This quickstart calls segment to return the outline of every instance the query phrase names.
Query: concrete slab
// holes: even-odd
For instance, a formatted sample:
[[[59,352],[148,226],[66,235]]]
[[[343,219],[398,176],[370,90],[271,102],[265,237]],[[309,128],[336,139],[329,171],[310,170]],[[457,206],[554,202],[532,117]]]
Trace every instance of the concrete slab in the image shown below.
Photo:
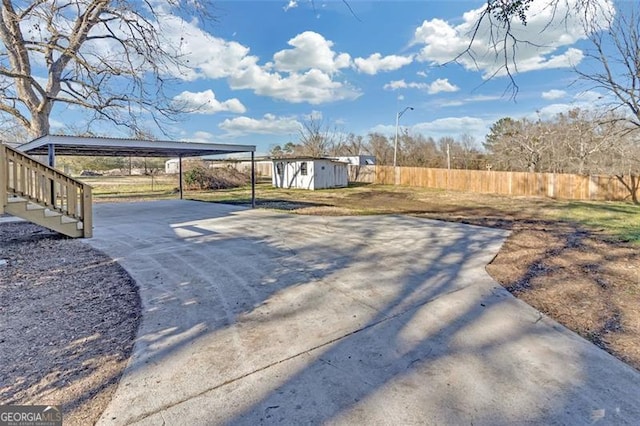
[[[94,238],[86,242],[116,258],[138,283],[143,303],[143,319],[130,364],[99,424],[255,424],[259,423],[412,424],[468,423],[481,424],[548,423],[560,424],[593,422],[638,424],[640,420],[640,373],[512,297],[484,271],[507,235],[504,231],[400,216],[334,217],[299,216],[189,201],[166,201],[96,205]]]

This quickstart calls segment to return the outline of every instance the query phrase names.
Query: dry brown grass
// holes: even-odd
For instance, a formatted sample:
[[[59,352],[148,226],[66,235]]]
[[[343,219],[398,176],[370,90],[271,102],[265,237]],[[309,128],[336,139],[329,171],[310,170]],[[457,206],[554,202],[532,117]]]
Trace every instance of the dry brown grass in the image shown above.
[[[61,406],[65,425],[85,425],[94,424],[110,401],[131,353],[140,317],[141,306],[135,284],[129,275],[112,259],[78,240],[70,239],[31,223],[0,224],[1,257],[8,262],[0,268],[0,323],[3,327],[0,340],[0,404],[48,404]]]

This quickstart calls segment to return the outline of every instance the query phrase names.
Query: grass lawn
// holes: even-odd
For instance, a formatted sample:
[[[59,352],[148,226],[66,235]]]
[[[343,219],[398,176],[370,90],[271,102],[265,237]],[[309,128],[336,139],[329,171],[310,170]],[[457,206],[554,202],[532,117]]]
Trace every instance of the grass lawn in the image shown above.
[[[256,185],[257,207],[278,208],[304,214],[324,213],[329,214],[396,214],[443,215],[445,219],[475,223],[492,226],[494,222],[517,220],[558,221],[579,224],[591,230],[618,240],[640,244],[640,206],[618,202],[578,201],[562,201],[543,198],[510,197],[487,194],[473,194],[421,188],[375,185],[357,185],[346,188],[310,191],[297,189],[279,189],[265,183]],[[193,191],[186,193],[185,198],[196,200],[240,204],[250,204],[251,187],[239,188],[207,192]]]
[[[78,179],[92,186],[93,190],[93,196],[95,201],[127,201],[147,199],[167,199],[176,197],[176,189],[179,185],[177,175],[160,175],[156,176],[142,175],[135,175],[131,176],[96,176],[78,177]]]

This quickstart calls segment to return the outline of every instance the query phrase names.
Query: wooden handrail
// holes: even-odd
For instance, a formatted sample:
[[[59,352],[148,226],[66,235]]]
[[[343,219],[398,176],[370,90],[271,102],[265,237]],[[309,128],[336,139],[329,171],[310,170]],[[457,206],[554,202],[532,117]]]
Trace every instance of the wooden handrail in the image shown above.
[[[16,195],[55,211],[83,222],[85,237],[91,237],[92,191],[90,186],[37,160],[4,144],[0,144],[0,192],[2,207],[6,206],[8,194]]]

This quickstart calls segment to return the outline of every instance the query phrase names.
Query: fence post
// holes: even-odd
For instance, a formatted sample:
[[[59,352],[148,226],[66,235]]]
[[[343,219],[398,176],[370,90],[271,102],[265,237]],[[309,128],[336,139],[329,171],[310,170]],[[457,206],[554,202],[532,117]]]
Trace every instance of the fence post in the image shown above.
[[[4,214],[4,209],[8,201],[7,198],[8,172],[6,150],[5,145],[0,143],[0,214]]]
[[[589,178],[588,199],[591,200],[595,199],[597,196],[598,188],[599,186],[596,180],[600,181],[598,176],[589,175]]]
[[[83,230],[83,238],[91,238],[93,229],[92,210],[92,188],[87,184],[83,183],[82,188],[83,193],[82,196],[82,208]]]

